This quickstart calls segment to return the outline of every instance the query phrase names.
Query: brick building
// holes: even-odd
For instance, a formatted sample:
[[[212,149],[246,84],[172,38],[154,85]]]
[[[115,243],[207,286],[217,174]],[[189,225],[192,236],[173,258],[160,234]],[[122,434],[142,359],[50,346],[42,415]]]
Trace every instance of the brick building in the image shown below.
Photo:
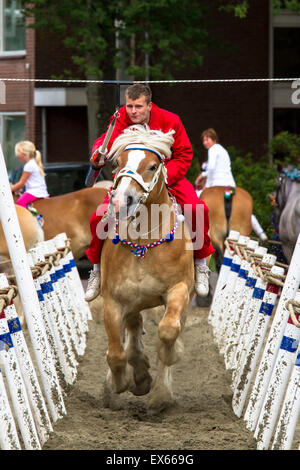
[[[300,106],[291,102],[291,83],[244,82],[236,83],[177,84],[172,86],[165,84],[152,84],[153,101],[181,116],[195,150],[196,158],[203,160],[207,157],[201,143],[201,130],[213,126],[218,132],[221,142],[226,146],[232,145],[246,152],[252,152],[257,159],[265,152],[270,138],[282,129],[300,133]],[[300,61],[297,47],[300,37],[300,15],[287,13],[274,18],[271,9],[271,0],[252,0],[247,18],[241,20],[224,13],[217,15],[213,1],[208,27],[217,41],[206,50],[202,68],[181,71],[176,78],[183,79],[264,78],[271,77],[298,77]],[[45,162],[70,161],[87,161],[89,157],[87,119],[87,102],[85,86],[78,87],[36,82],[5,82],[5,99],[0,100],[0,137],[10,171],[15,166],[14,143],[24,138],[34,141],[42,153]],[[44,78],[61,77],[66,66],[72,69],[69,52],[64,49],[55,36],[25,28],[21,13],[18,9],[18,0],[0,0],[0,59],[0,78]],[[77,71],[73,68],[73,75],[81,79]]]

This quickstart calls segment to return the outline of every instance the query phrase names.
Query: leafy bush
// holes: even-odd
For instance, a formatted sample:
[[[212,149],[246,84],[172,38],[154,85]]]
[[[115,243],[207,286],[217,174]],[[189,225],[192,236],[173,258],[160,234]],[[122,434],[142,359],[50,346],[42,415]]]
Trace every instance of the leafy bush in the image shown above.
[[[190,167],[186,175],[186,177],[194,186],[195,180],[200,173],[201,171],[199,162],[196,155],[199,153],[193,148],[193,154],[194,154],[192,162]]]
[[[283,166],[290,164],[294,165],[296,167],[300,167],[300,135],[296,134],[289,133],[288,131],[283,131],[275,136],[270,142],[269,146],[269,150],[273,156],[274,162]]]
[[[249,192],[253,199],[254,207],[253,211],[269,238],[272,238],[273,230],[270,219],[273,208],[270,203],[268,195],[275,190],[275,183],[277,175],[277,170],[268,163],[267,157],[261,158],[259,161],[250,154],[243,155],[241,151],[232,146],[227,148],[231,159],[232,172],[237,186],[241,187]],[[200,172],[200,165],[196,155],[199,153],[194,148],[194,157],[191,166],[188,171],[187,175],[187,179],[194,185],[195,180]]]
[[[241,187],[249,192],[253,199],[254,207],[253,212],[269,237],[271,239],[273,230],[270,219],[273,208],[270,203],[268,195],[275,190],[275,183],[277,175],[277,170],[268,163],[266,159],[262,158],[258,161],[253,158],[252,154],[248,154],[244,156],[240,156],[239,152],[231,146],[228,150],[231,157],[232,170],[234,177],[237,186]]]

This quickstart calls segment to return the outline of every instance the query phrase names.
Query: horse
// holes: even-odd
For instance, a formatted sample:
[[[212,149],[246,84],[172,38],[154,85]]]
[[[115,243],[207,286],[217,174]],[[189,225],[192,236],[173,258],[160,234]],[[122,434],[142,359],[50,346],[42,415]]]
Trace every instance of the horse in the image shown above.
[[[28,210],[20,206],[15,205],[17,216],[19,221],[20,227],[24,242],[25,248],[27,251],[38,243],[44,240],[44,233],[37,220]],[[4,234],[2,225],[0,222],[0,260],[1,262],[0,267],[0,271],[11,275],[10,257],[8,248]]]
[[[187,307],[194,289],[194,267],[190,236],[186,229],[186,223],[177,211],[175,202],[170,196],[167,189],[164,159],[170,157],[174,131],[165,134],[137,124],[126,129],[115,140],[108,155],[117,166],[113,189],[110,196],[107,220],[112,222],[102,248],[101,261],[101,293],[103,300],[103,314],[108,343],[107,355],[108,375],[104,384],[104,397],[106,406],[110,406],[113,397],[128,390],[136,396],[147,395],[149,408],[153,410],[162,409],[172,402],[171,366],[179,360],[183,353],[181,336],[185,325]],[[143,310],[151,309],[158,306],[164,306],[164,314],[158,325],[158,371],[153,381],[149,371],[149,360],[143,349]],[[151,218],[151,211],[156,207],[163,207],[164,212],[157,225]],[[144,224],[145,233],[141,234],[136,230],[136,226]],[[144,214],[144,219],[138,219],[137,214]],[[121,215],[124,210],[127,216]]]
[[[91,239],[91,235],[89,221],[92,214],[103,201],[108,191],[109,183],[106,186],[86,188],[73,192],[57,196],[41,199],[34,201],[33,206],[43,217],[43,228],[45,240],[51,239],[60,233],[65,233],[71,242],[71,249],[75,260],[79,260],[84,255],[85,251],[89,246]],[[110,181],[110,186],[113,184]]]
[[[233,188],[232,194],[230,194],[230,189],[224,186],[216,186],[205,188],[201,193],[200,198],[205,202],[209,209],[210,228],[209,232],[212,244],[216,250],[217,259],[216,262],[218,268],[220,268],[224,252],[224,242],[230,230],[238,231],[241,235],[250,236],[252,229],[251,217],[253,210],[253,200],[250,194],[242,188],[238,187]]]
[[[282,243],[282,250],[289,264],[291,260],[296,242],[300,231],[300,171],[295,169],[285,169],[279,173],[276,183],[276,201],[278,206],[279,218],[279,238]]]

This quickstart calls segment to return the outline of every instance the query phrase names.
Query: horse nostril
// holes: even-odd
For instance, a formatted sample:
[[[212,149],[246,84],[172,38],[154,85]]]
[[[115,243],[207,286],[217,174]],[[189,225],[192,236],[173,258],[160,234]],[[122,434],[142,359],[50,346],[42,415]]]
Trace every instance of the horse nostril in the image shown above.
[[[127,196],[127,206],[130,206],[133,202],[133,197],[131,196]]]

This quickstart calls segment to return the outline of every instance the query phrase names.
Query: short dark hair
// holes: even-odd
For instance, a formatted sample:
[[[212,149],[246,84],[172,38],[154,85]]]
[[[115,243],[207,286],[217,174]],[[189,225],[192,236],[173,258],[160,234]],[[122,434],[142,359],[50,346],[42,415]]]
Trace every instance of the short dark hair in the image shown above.
[[[141,95],[144,95],[146,99],[148,105],[151,101],[152,97],[152,93],[150,87],[144,84],[141,83],[138,83],[128,86],[125,93],[127,97],[133,100],[139,99]]]

